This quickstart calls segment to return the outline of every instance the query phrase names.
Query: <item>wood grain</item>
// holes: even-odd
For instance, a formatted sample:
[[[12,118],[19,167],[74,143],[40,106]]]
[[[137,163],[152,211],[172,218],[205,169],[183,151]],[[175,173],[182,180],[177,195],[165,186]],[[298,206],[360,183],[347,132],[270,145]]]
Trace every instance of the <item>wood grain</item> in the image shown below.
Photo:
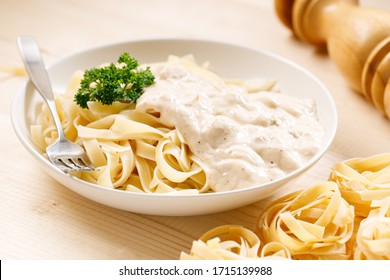
[[[355,94],[346,83],[324,50],[315,49],[295,39],[276,17],[272,1],[244,0],[176,0],[156,1],[121,0],[101,1],[74,0],[60,1],[0,0],[0,70],[0,124],[1,130],[0,145],[1,149],[0,158],[1,181],[0,192],[0,259],[178,259],[181,250],[189,251],[192,241],[213,227],[226,224],[239,224],[254,230],[257,216],[273,198],[294,190],[304,188],[327,179],[330,168],[334,162],[353,157],[367,156],[390,151],[390,123],[360,95]],[[326,84],[334,97],[339,114],[339,126],[336,138],[329,152],[310,170],[273,197],[238,209],[217,214],[188,217],[168,217],[141,215],[122,211],[101,205],[79,196],[58,183],[37,167],[34,160],[19,142],[13,130],[10,118],[10,107],[15,94],[26,80],[26,76],[16,76],[3,69],[22,67],[15,40],[18,35],[34,35],[44,49],[44,58],[48,64],[73,52],[98,45],[138,39],[171,37],[209,39],[238,44],[275,53],[297,62],[310,71]],[[377,4],[390,10],[387,1],[364,1],[368,4]]]

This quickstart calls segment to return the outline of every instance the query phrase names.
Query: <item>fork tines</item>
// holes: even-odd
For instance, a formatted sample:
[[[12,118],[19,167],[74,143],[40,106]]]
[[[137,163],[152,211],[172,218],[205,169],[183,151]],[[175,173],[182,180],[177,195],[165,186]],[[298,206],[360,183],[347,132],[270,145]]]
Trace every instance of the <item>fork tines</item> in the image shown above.
[[[61,170],[68,173],[68,172],[75,171],[94,171],[97,169],[88,164],[86,160],[80,157],[74,158],[68,158],[62,157],[64,158],[58,158],[55,163]]]

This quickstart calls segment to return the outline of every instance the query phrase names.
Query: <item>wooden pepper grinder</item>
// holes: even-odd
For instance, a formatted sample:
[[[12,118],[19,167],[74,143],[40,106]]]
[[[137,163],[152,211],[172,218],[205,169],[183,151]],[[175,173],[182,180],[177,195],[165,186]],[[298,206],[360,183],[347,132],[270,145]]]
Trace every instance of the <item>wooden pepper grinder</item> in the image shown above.
[[[354,90],[364,95],[379,110],[390,118],[390,12],[378,9],[368,8],[359,6],[358,0],[275,0],[275,10],[282,23],[292,30],[296,37],[305,42],[318,46],[327,46],[329,55],[349,84]]]

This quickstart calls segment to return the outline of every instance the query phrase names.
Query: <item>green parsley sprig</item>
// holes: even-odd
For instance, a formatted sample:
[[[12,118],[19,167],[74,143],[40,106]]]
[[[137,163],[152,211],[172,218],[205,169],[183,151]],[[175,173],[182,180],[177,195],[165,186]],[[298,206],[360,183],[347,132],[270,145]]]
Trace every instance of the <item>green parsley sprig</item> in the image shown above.
[[[74,100],[81,108],[88,108],[87,101],[97,101],[103,103],[101,104],[109,105],[116,101],[136,103],[137,99],[142,95],[144,88],[153,84],[155,79],[148,66],[146,69],[136,69],[139,65],[138,61],[131,57],[129,53],[125,52],[117,60],[118,64],[112,63],[106,66],[93,68],[85,71],[78,90],[74,96]]]

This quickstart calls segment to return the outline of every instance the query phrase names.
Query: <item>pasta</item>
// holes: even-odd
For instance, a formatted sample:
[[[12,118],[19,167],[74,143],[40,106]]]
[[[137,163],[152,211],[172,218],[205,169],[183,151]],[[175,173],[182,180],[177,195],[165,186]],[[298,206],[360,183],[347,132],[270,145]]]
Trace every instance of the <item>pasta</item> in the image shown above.
[[[192,55],[182,57],[170,56],[166,62],[144,65],[139,67],[151,67],[156,78],[156,82],[145,90],[135,104],[116,101],[109,106],[93,101],[88,101],[85,109],[75,104],[74,99],[84,74],[81,70],[75,73],[65,93],[56,95],[56,103],[65,134],[71,141],[78,143],[84,147],[93,165],[100,168],[96,171],[71,173],[82,180],[105,187],[133,192],[168,194],[194,194],[224,191],[251,187],[277,179],[295,170],[311,158],[318,150],[322,141],[324,130],[317,118],[316,104],[311,100],[305,100],[274,92],[275,82],[256,79],[246,81],[234,80],[225,80],[203,66],[198,65]],[[56,140],[57,132],[46,105],[42,105],[36,124],[31,126],[31,135],[33,140],[42,151]],[[95,88],[96,82],[91,82],[90,87]]]
[[[175,129],[164,127],[157,119],[151,115],[135,111],[128,107],[124,109],[122,104],[111,105],[111,111],[119,112],[100,117],[106,113],[105,106],[95,104],[91,104],[89,112],[83,112],[75,116],[64,115],[81,109],[62,111],[64,114],[62,118],[67,137],[84,146],[92,163],[96,166],[101,167],[99,171],[78,173],[74,175],[86,181],[107,187],[123,189],[137,192],[156,193],[176,192],[197,193],[207,191],[208,187],[206,177],[200,163],[191,153]],[[37,143],[41,146],[49,145],[57,136],[52,124],[48,124],[32,127],[32,134]],[[60,106],[73,106],[65,100],[60,100]]]
[[[356,158],[334,164],[331,171],[330,180],[336,182],[338,185],[342,195],[350,204],[354,206],[356,215],[367,217],[371,210],[377,208],[381,200],[389,196],[390,196],[390,154],[379,154],[374,156],[366,158]]]
[[[222,226],[210,231],[198,241],[194,242],[190,255],[182,253],[183,258],[221,258],[232,255],[231,248],[235,248],[234,258],[238,258],[237,252],[241,252],[240,247],[247,248],[249,244],[255,244],[261,258],[321,259],[386,260],[390,260],[390,196],[389,192],[390,174],[390,154],[379,154],[366,158],[352,159],[334,164],[328,181],[313,186],[306,190],[297,191],[286,195],[272,202],[258,217],[255,233],[245,229],[239,228],[234,230],[229,226]],[[242,240],[229,248],[223,243],[227,240]],[[253,236],[256,232],[258,239]]]
[[[73,175],[85,181],[107,187],[135,192],[152,193],[166,193],[197,194],[209,191],[209,185],[201,162],[192,154],[179,131],[172,127],[167,127],[154,115],[142,112],[136,111],[133,104],[117,102],[111,105],[103,105],[97,102],[88,102],[89,109],[82,109],[73,102],[73,97],[82,77],[83,72],[76,72],[73,77],[64,95],[56,95],[56,104],[65,134],[70,140],[80,144],[84,147],[93,165],[101,168],[97,171],[74,173]],[[57,133],[47,107],[43,103],[36,125],[31,125],[31,135],[36,145],[43,150],[57,139]]]
[[[368,217],[361,221],[359,229],[356,235],[354,259],[361,260],[390,260],[390,196],[381,201],[381,207],[371,211]]]
[[[348,259],[352,253],[348,242],[351,237],[353,232],[354,214],[353,209],[341,196],[336,184],[332,182],[325,182],[314,186],[304,191],[298,191],[283,197],[275,201],[261,214],[257,223],[256,232],[265,243],[274,242],[279,242],[285,245],[289,250],[293,259]]]
[[[289,259],[290,257],[289,251],[281,244],[276,242],[270,243],[260,249],[261,243],[257,235],[253,232],[240,226],[230,225],[226,225],[215,228],[205,233],[198,241],[194,241],[189,255],[183,252],[179,255],[181,260],[222,260],[257,259]]]

